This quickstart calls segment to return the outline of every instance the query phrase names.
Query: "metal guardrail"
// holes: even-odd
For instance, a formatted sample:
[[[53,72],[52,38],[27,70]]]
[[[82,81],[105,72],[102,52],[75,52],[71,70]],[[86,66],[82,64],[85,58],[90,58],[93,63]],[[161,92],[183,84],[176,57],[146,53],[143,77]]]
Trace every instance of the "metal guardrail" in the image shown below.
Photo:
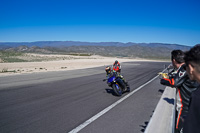
[[[145,131],[145,133],[174,133],[175,129],[175,114],[176,108],[175,110],[176,102],[176,88],[166,87],[164,92],[159,101],[151,119]]]

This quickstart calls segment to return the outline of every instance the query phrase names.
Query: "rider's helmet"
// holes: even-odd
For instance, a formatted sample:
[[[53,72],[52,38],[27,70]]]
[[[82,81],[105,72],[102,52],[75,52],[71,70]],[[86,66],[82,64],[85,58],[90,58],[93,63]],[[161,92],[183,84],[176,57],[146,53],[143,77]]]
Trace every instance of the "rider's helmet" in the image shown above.
[[[118,62],[118,60],[116,60],[115,63],[116,65]]]
[[[111,73],[111,67],[107,66],[105,69],[105,70],[107,74]]]

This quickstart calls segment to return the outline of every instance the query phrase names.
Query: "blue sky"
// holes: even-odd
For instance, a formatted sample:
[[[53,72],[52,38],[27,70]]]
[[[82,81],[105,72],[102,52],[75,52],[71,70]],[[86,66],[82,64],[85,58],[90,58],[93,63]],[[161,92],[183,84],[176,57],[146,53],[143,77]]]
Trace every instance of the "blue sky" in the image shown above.
[[[200,42],[200,0],[0,0],[0,42],[22,42],[45,41],[77,41],[100,42],[122,42],[151,43],[155,42],[188,45],[192,46]]]

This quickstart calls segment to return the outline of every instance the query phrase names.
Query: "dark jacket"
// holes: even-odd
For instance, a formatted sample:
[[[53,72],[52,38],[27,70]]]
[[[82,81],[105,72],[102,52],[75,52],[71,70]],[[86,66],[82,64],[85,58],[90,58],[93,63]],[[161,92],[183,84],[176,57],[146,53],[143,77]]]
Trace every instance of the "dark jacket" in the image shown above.
[[[177,73],[169,76],[169,79],[164,79],[166,78],[161,79],[160,83],[164,85],[166,85],[172,87],[176,87],[178,91],[179,95],[179,98],[176,100],[180,103],[177,103],[181,105],[179,105],[182,109],[182,113],[185,114],[188,112],[190,102],[191,94],[194,90],[196,90],[199,85],[196,81],[191,81],[188,76],[186,72],[183,67],[182,65],[177,71]]]
[[[183,128],[183,133],[199,133],[200,131],[199,127],[200,129],[200,86],[197,90],[192,93],[191,99],[191,103],[189,109],[189,111],[185,120]]]

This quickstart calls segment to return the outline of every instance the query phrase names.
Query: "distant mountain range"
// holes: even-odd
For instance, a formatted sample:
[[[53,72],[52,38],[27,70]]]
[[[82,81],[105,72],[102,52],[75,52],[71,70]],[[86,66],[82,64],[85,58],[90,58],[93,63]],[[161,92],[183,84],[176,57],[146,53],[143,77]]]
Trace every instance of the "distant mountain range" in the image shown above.
[[[179,49],[185,51],[191,49],[189,48],[191,47],[177,44],[154,43],[134,43],[130,42],[126,43],[118,42],[89,42],[67,41],[39,41],[37,42],[0,42],[0,50],[11,51],[25,52],[44,53],[60,54],[79,53],[83,53],[96,54],[106,56],[119,56],[124,57],[139,58],[160,59],[170,59],[170,52],[175,49]]]
[[[62,47],[79,46],[109,46],[126,47],[136,45],[151,47],[164,47],[176,49],[188,49],[189,47],[190,46],[186,46],[177,44],[173,44],[157,43],[134,43],[130,42],[126,43],[118,42],[88,42],[70,41],[38,41],[36,42],[0,42],[0,49],[4,48],[8,48],[22,46],[22,45],[30,47],[34,46],[43,47]]]

